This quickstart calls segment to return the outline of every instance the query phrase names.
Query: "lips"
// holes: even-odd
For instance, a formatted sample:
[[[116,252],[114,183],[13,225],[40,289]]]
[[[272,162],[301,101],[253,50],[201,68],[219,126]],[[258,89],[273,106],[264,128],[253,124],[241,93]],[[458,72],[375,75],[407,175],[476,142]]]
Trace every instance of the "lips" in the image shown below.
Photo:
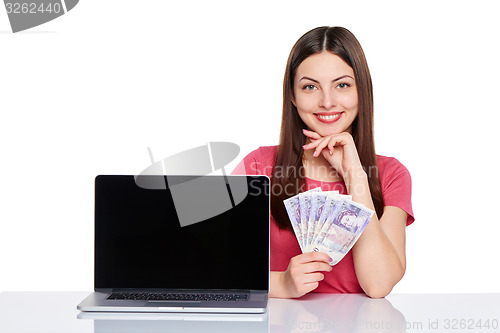
[[[319,121],[330,124],[335,122],[339,120],[342,116],[343,112],[322,112],[320,113],[314,113],[314,114]]]

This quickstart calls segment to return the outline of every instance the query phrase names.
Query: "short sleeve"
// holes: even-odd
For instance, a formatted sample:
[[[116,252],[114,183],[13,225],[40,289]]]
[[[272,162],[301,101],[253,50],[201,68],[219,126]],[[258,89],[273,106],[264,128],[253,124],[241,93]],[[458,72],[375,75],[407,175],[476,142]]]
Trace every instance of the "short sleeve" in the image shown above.
[[[381,171],[379,174],[384,202],[384,206],[395,206],[405,211],[408,215],[406,223],[407,226],[414,222],[414,216],[412,208],[411,197],[412,186],[410,173],[407,168],[396,159],[391,157],[379,157],[379,167]]]
[[[243,159],[236,167],[231,174],[238,175],[265,175],[270,176],[272,172],[276,150],[276,146],[265,146],[257,149],[253,151],[243,158]]]
[[[255,166],[256,166],[257,161],[255,156],[257,151],[253,151],[246,156],[236,167],[232,172],[231,174],[236,175],[254,175],[258,174],[258,173]]]

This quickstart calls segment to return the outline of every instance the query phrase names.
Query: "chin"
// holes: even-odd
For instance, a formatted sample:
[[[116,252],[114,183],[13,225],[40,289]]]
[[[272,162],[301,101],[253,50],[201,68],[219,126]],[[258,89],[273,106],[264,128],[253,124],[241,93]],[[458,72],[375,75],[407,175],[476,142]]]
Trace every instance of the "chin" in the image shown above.
[[[325,136],[337,134],[344,132],[346,130],[341,130],[343,129],[336,126],[333,128],[318,128],[315,132],[324,137]]]

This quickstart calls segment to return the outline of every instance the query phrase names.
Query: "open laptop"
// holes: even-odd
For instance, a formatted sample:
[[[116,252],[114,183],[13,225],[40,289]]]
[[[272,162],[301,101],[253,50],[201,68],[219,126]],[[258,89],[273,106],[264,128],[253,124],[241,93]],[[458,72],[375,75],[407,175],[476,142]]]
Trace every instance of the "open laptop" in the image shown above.
[[[156,176],[102,175],[95,178],[95,291],[79,304],[77,308],[82,311],[131,312],[204,312],[227,313],[265,313],[268,298],[269,272],[269,206],[270,182],[268,176],[215,176]]]

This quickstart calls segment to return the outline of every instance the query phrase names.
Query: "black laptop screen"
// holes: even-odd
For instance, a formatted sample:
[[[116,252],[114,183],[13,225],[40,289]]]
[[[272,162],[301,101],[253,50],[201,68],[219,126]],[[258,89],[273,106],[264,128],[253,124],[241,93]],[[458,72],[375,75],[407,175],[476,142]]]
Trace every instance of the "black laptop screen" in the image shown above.
[[[95,289],[138,289],[142,288],[165,289],[235,289],[268,290],[269,261],[269,179],[264,176],[139,176],[97,176],[95,186]]]

